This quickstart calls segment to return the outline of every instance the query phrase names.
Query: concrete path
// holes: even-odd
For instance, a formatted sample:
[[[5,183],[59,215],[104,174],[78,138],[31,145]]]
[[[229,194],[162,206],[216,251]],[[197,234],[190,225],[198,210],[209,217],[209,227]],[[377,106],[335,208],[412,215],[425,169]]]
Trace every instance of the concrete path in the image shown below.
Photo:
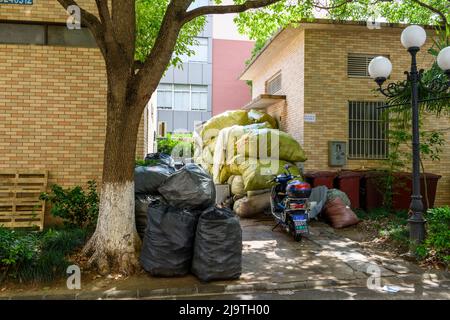
[[[311,234],[299,243],[279,228],[272,232],[273,223],[271,219],[263,218],[259,220],[241,219],[243,234],[243,272],[240,280],[202,283],[193,276],[178,278],[154,278],[144,273],[127,278],[110,276],[82,282],[82,291],[71,291],[65,288],[65,280],[50,287],[38,287],[24,291],[17,289],[0,292],[0,299],[164,299],[185,298],[216,299],[220,297],[234,299],[249,299],[253,298],[266,299],[310,299],[385,298],[427,298],[450,299],[450,274],[442,272],[426,272],[414,264],[399,258],[388,257],[382,254],[365,251],[358,243],[337,234],[326,224],[316,222],[311,225]],[[387,293],[382,288],[390,285],[397,293]]]

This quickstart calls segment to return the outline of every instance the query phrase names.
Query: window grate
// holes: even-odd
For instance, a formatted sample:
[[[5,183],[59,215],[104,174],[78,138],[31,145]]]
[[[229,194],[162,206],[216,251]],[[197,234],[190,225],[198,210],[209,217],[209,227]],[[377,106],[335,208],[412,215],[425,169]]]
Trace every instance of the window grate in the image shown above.
[[[349,159],[386,159],[388,154],[388,121],[384,119],[382,110],[377,107],[384,106],[384,102],[372,102],[350,101],[349,104]]]
[[[349,53],[347,59],[347,68],[348,76],[357,77],[369,77],[368,68],[368,66],[372,59],[380,55],[370,54],[357,54]]]
[[[281,90],[282,86],[282,82],[281,73],[277,75],[276,75],[266,82],[266,92],[269,94],[274,94]]]

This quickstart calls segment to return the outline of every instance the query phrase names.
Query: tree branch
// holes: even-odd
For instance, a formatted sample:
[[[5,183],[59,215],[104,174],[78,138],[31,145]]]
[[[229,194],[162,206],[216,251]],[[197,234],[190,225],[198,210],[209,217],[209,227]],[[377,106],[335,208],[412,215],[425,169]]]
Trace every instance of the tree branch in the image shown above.
[[[72,0],[56,0],[60,3],[63,8],[67,10],[68,7],[74,5],[72,6],[76,6],[80,8],[81,18],[81,23],[85,25],[92,31],[94,30],[92,29],[98,28],[101,24],[97,17],[79,6],[76,1]]]
[[[81,20],[81,24],[86,26],[91,32],[96,40],[97,44],[99,47],[104,57],[105,57],[107,51],[105,43],[105,30],[102,24],[95,15],[87,11],[78,5],[76,1],[72,0],[57,0],[66,11],[69,6],[76,6],[80,8]]]
[[[264,7],[278,2],[282,0],[247,0],[244,4],[228,5],[221,5],[203,6],[192,10],[185,13],[182,22],[184,24],[200,16],[211,14],[218,14],[237,13],[246,11],[250,9],[254,9]]]
[[[134,62],[136,35],[136,19],[135,0],[112,0],[112,8],[111,13],[113,33],[115,39],[121,50],[125,55],[127,63],[132,66]]]
[[[321,5],[318,3],[313,4],[314,7],[320,9],[327,10],[336,9],[348,4],[354,2],[354,0],[343,0],[343,2],[331,6]]]
[[[145,105],[158,84],[172,57],[172,53],[175,47],[182,26],[181,17],[193,0],[172,0],[168,5],[156,39],[151,51],[143,64],[134,66],[139,68],[135,76],[136,92],[135,98],[137,103],[141,105]]]
[[[446,16],[443,12],[436,8],[430,5],[418,0],[411,0],[415,3],[435,13],[440,16],[444,25],[449,26],[448,21]]]
[[[95,0],[101,21],[107,30],[111,30],[112,29],[111,26],[112,24],[110,12],[108,6],[108,0]]]

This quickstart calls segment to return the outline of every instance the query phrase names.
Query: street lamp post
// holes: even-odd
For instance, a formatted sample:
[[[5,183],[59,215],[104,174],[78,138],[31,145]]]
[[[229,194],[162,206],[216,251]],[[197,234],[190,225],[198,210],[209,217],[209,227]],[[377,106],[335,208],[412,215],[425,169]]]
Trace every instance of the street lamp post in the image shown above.
[[[411,244],[414,246],[423,242],[425,235],[425,220],[423,216],[423,212],[424,208],[420,188],[420,153],[419,120],[419,103],[428,100],[419,100],[419,84],[428,91],[435,94],[446,92],[450,86],[450,47],[447,47],[440,51],[437,60],[439,67],[444,71],[447,76],[447,80],[440,79],[435,79],[427,86],[420,82],[423,70],[418,71],[416,58],[421,46],[426,42],[426,31],[421,27],[416,25],[412,25],[404,29],[401,36],[401,43],[411,55],[411,66],[409,72],[405,72],[407,79],[400,83],[391,83],[385,88],[381,87],[391,73],[392,69],[392,63],[385,57],[376,57],[370,62],[368,70],[370,75],[379,86],[378,91],[387,97],[394,97],[402,91],[407,90],[410,84],[411,96],[412,122],[412,147],[413,151],[412,164],[412,193],[411,198],[409,224]],[[431,100],[437,100],[442,98],[436,98]]]

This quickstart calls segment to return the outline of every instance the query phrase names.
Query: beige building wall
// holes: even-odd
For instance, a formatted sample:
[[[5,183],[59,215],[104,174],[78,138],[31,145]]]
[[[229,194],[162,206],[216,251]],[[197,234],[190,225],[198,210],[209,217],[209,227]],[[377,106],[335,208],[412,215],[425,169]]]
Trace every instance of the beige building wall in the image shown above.
[[[32,5],[22,5],[0,4],[0,20],[30,21],[41,22],[56,22],[60,23],[66,21],[68,15],[64,9],[57,0],[34,0]],[[97,7],[94,0],[77,0],[76,2],[84,9],[96,15],[98,15]]]
[[[297,30],[296,41],[275,41],[271,44],[285,49],[269,50],[279,52],[268,59],[263,55],[255,61],[251,71],[253,83],[253,98],[265,92],[264,84],[276,70],[282,70],[282,93],[287,95],[286,106],[274,105],[267,110],[273,115],[285,115],[289,120],[282,118],[281,122],[283,129],[292,134],[303,146],[309,159],[305,164],[305,170],[340,170],[328,166],[328,142],[332,140],[348,141],[348,101],[382,101],[383,97],[378,93],[373,91],[377,87],[373,80],[368,78],[352,78],[347,75],[347,54],[353,53],[389,55],[393,65],[393,72],[389,81],[404,80],[403,72],[409,69],[410,57],[400,42],[400,35],[403,29],[386,27],[379,30],[370,30],[363,26],[331,25],[316,26]],[[450,118],[443,116],[439,119],[427,119],[424,130],[441,129],[446,139],[440,162],[425,161],[426,171],[444,176],[439,182],[436,205],[450,204]],[[364,169],[379,168],[383,163],[379,160],[348,160],[347,165],[341,169]],[[433,34],[430,30],[429,39],[418,56],[419,67],[428,68],[434,60],[426,51],[431,46]],[[316,114],[315,123],[303,122],[304,114]],[[298,61],[304,61],[298,69]]]
[[[103,57],[97,48],[81,48],[57,46],[23,45],[0,44],[0,72],[2,81],[0,81],[0,169],[27,170],[45,169],[49,171],[49,185],[56,183],[65,186],[84,185],[89,179],[94,179],[100,183],[102,174],[104,141],[106,128],[106,75]],[[0,5],[0,20],[13,20],[51,22],[64,22],[67,16],[56,0],[39,0],[32,6]],[[140,125],[136,156],[141,159],[148,150],[145,138],[148,130],[144,115]],[[93,10],[95,6],[95,1],[81,1],[80,4],[88,2]]]
[[[284,129],[289,132],[299,141],[303,143],[304,139],[303,132],[303,120],[302,122],[304,99],[304,54],[304,32],[300,30],[297,32],[293,33],[291,37],[281,45],[269,59],[270,63],[257,69],[258,70],[252,84],[252,97],[255,98],[261,94],[266,93],[266,82],[276,74],[281,73],[282,81],[282,90],[276,93],[278,95],[286,95],[286,107],[282,103],[271,107],[270,113],[274,115]]]

